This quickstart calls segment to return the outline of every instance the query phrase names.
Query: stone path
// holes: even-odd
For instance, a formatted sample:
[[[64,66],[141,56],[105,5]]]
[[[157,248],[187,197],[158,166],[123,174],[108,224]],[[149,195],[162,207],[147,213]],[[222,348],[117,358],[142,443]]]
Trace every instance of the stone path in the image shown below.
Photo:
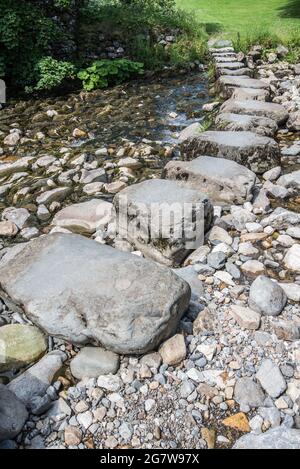
[[[295,134],[291,145],[281,143],[289,128],[298,130],[300,99],[290,83],[293,79],[300,85],[300,69],[274,64],[272,74],[268,64],[259,66],[252,57],[261,57],[258,50],[236,54],[230,43],[225,41],[210,48],[217,75],[216,89],[225,103],[211,103],[207,106],[216,120],[213,129],[203,132],[200,122],[183,131],[163,172],[149,172],[147,181],[138,171],[152,160],[157,147],[142,141],[139,150],[128,142],[111,156],[107,148],[98,148],[93,156],[80,150],[74,156],[72,144],[83,136],[81,128],[74,129],[72,142],[63,142],[57,153],[42,145],[38,154],[17,158],[21,134],[14,125],[3,139],[3,146],[13,154],[0,167],[0,193],[6,204],[0,224],[0,235],[4,241],[0,251],[0,380],[0,446],[28,448],[211,448],[216,447],[299,448],[300,432],[300,245],[299,170],[293,167],[300,154],[300,138]],[[169,237],[151,237],[159,228],[159,219],[168,224],[161,207],[165,204],[178,208],[180,214]],[[32,185],[21,185],[29,170],[40,176]],[[191,234],[196,234],[201,241],[198,246],[188,246]],[[185,204],[193,206],[190,214],[182,210]],[[183,226],[185,230],[180,237],[175,230]],[[292,171],[286,171],[285,162],[290,162]],[[203,223],[195,223],[200,212]],[[116,231],[117,218],[123,222]]]

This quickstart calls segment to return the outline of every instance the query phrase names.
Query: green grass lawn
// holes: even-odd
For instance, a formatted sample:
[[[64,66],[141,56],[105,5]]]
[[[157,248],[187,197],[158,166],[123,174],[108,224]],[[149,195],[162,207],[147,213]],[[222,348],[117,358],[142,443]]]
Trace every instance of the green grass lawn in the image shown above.
[[[239,32],[242,37],[266,34],[272,34],[276,35],[284,41],[293,41],[296,37],[300,37],[300,0],[177,0],[178,6],[185,10],[190,10],[194,11],[199,21],[206,24],[208,32],[217,32],[223,36],[226,35],[235,38]]]

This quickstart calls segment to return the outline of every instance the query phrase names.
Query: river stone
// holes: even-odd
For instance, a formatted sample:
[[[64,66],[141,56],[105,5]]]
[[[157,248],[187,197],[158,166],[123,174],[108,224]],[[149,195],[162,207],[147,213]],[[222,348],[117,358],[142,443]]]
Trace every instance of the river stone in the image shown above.
[[[235,386],[234,391],[234,397],[235,401],[239,403],[242,406],[248,406],[254,408],[262,406],[264,402],[265,396],[263,391],[260,385],[252,380],[252,379],[247,377],[243,377],[238,379]]]
[[[285,426],[281,426],[281,427],[268,430],[264,433],[258,434],[252,433],[245,435],[238,439],[232,449],[256,449],[254,450],[260,449],[264,450],[271,449],[276,449],[280,450],[284,449],[289,450],[296,449],[300,449],[300,430],[296,429],[292,429]]]
[[[41,332],[35,327],[27,325],[15,324],[11,324],[1,327],[0,328],[0,371],[23,368],[23,367],[38,360],[43,355],[47,349],[45,338]]]
[[[203,131],[203,128],[201,124],[196,122],[190,125],[181,131],[178,138],[179,143],[181,143],[186,140],[195,136],[196,136]]]
[[[256,375],[257,380],[259,381],[262,387],[267,393],[270,397],[275,398],[279,397],[287,389],[287,385],[279,368],[271,359],[264,359],[262,362],[260,367]]]
[[[147,257],[169,266],[178,266],[187,256],[191,250],[196,248],[203,244],[205,234],[210,228],[213,217],[213,207],[208,197],[199,191],[180,186],[175,181],[152,179],[129,187],[120,192],[114,199],[114,205],[116,209],[119,222],[119,234],[126,239]],[[174,211],[174,221],[171,216]]]
[[[263,315],[272,316],[278,316],[281,312],[285,306],[287,301],[287,297],[284,291],[279,284],[273,281],[269,278],[263,275],[261,275],[255,279],[250,288],[249,297],[249,305],[253,310],[258,312]]]
[[[64,208],[55,215],[52,225],[64,228],[75,233],[84,234],[91,234],[96,232],[97,230],[102,229],[112,221],[114,208],[112,204],[100,199],[91,199],[90,201],[72,205]]]
[[[71,372],[74,377],[78,379],[89,378],[97,378],[101,375],[111,374],[115,374],[118,370],[119,366],[119,356],[113,352],[104,349],[99,347],[85,347],[79,352],[75,358],[71,360],[70,366]]]
[[[23,157],[12,163],[6,163],[0,164],[0,177],[8,176],[8,175],[22,171],[28,169],[35,158],[33,157]]]
[[[293,272],[300,273],[300,244],[294,244],[293,246],[289,248],[286,254],[284,259],[284,263],[285,267]]]
[[[216,126],[218,130],[241,131],[249,131],[257,133],[257,134],[271,137],[274,136],[278,129],[276,122],[271,119],[263,117],[246,115],[230,113],[220,113],[217,117],[215,121]]]
[[[300,112],[298,111],[294,112],[292,112],[289,117],[289,119],[287,123],[287,126],[289,130],[297,132],[300,131]]]
[[[190,287],[170,270],[131,254],[119,251],[108,246],[102,245],[79,235],[55,233],[37,238],[26,244],[10,250],[0,263],[1,287],[14,303],[22,305],[27,316],[49,334],[73,343],[83,344],[88,343],[102,344],[107,349],[123,354],[144,353],[154,349],[164,340],[174,333],[178,324],[190,301]]]
[[[61,369],[66,358],[66,356],[63,352],[56,350],[45,355],[41,360],[9,383],[8,388],[27,406],[29,406],[32,399],[38,396],[44,396],[49,386],[51,385],[54,378]]]
[[[172,161],[167,164],[164,170],[165,177],[169,179],[175,180],[182,186],[198,190],[207,194],[214,204],[241,204],[252,199],[252,192],[256,182],[256,176],[253,172],[241,165],[233,161],[209,156],[202,156],[191,161]]]
[[[283,186],[287,188],[291,188],[293,189],[300,190],[300,170],[296,171],[289,173],[282,176],[278,179],[277,184]]]
[[[271,226],[277,230],[285,230],[289,228],[293,225],[297,225],[300,224],[300,213],[294,212],[281,207],[277,207],[269,216],[261,220],[260,224],[261,223],[263,227]]]
[[[3,209],[2,218],[4,220],[9,221],[15,224],[20,230],[27,226],[28,220],[29,220],[31,216],[28,210],[23,208],[22,208],[9,207],[4,210]]]
[[[42,204],[46,205],[51,203],[55,201],[60,202],[64,200],[72,191],[73,190],[69,187],[60,187],[53,189],[42,193],[42,194],[37,197],[36,201],[38,204]]]
[[[189,160],[201,155],[209,155],[234,161],[247,167],[256,173],[263,173],[274,166],[277,166],[280,162],[280,150],[278,144],[271,138],[258,135],[252,132],[240,131],[241,132],[223,131],[206,131],[193,138],[189,139],[182,143],[181,148],[183,153]]]
[[[0,384],[0,441],[8,440],[15,438],[19,434],[23,427],[27,419],[28,415],[27,411],[23,403],[4,385]]]
[[[284,107],[280,104],[270,103],[254,100],[234,100],[230,99],[223,104],[221,108],[221,112],[240,114],[247,115],[252,115],[269,118],[275,121],[279,125],[283,124],[287,121],[288,117],[288,113]]]

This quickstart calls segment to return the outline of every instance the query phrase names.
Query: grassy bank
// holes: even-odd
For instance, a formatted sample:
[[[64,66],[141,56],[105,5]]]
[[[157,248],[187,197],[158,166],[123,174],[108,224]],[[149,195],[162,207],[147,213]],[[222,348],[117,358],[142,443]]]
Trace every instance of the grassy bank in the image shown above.
[[[235,41],[240,35],[242,42],[267,42],[270,46],[274,43],[281,42],[288,45],[296,46],[300,46],[300,0],[177,0],[177,5],[185,11],[189,11],[193,10],[196,18],[201,22],[205,24],[208,31],[217,34],[231,38]]]

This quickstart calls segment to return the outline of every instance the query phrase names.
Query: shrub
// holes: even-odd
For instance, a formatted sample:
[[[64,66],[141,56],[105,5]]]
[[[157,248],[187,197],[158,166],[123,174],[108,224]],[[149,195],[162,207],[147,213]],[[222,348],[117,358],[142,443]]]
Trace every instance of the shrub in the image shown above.
[[[34,88],[37,91],[50,90],[58,87],[62,85],[65,80],[70,79],[74,79],[76,75],[76,71],[75,67],[72,63],[63,61],[59,61],[51,57],[45,57],[38,62],[36,68],[39,78],[38,82]]]
[[[105,88],[112,84],[118,84],[127,80],[131,77],[143,73],[143,64],[138,62],[134,62],[127,59],[122,59],[112,60],[105,59],[96,61],[89,67],[84,70],[82,70],[78,73],[78,77],[83,83],[83,88],[87,91],[89,91],[100,88]]]

